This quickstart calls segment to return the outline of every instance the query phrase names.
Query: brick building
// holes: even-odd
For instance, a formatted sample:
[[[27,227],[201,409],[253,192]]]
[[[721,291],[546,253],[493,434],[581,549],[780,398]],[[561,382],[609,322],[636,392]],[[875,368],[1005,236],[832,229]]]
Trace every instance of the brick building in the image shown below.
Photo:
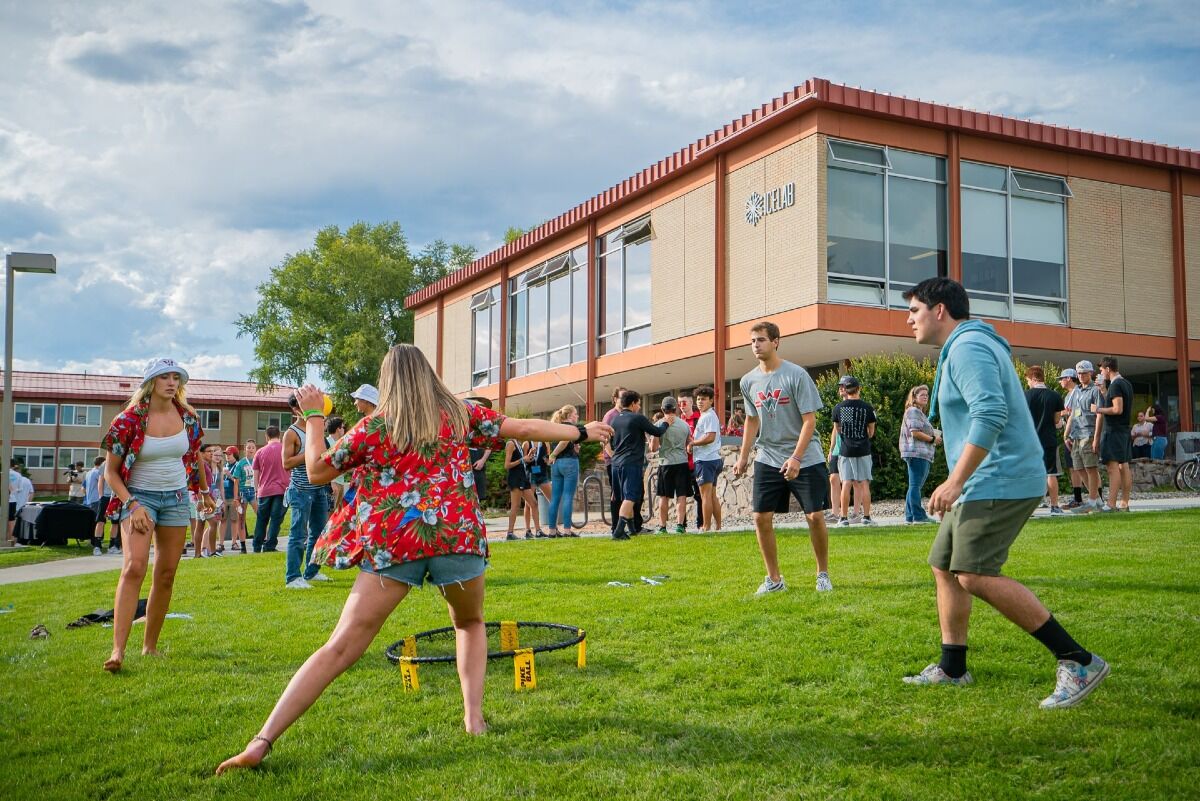
[[[415,339],[455,393],[487,395],[503,406],[541,412],[582,400],[597,415],[616,384],[632,386],[653,397],[703,382],[715,384],[725,414],[737,404],[736,381],[754,362],[745,344],[753,321],[769,317],[781,326],[783,356],[813,369],[865,353],[904,351],[930,357],[935,351],[915,344],[906,325],[901,292],[926,277],[948,274],[970,291],[973,315],[993,322],[1023,360],[1067,364],[1112,353],[1135,386],[1139,403],[1157,399],[1168,411],[1173,430],[1192,430],[1200,372],[1200,152],[948,107],[812,79],[406,299],[416,316]]]
[[[13,431],[13,457],[24,461],[38,493],[66,494],[66,480],[62,472],[71,464],[82,460],[89,470],[95,457],[101,455],[100,442],[113,418],[124,408],[142,380],[138,377],[13,371],[14,426]],[[239,446],[252,437],[265,444],[265,428],[272,424],[286,427],[291,421],[287,399],[291,389],[283,386],[268,394],[260,394],[254,383],[192,379],[186,385],[188,403],[198,411],[206,443]]]

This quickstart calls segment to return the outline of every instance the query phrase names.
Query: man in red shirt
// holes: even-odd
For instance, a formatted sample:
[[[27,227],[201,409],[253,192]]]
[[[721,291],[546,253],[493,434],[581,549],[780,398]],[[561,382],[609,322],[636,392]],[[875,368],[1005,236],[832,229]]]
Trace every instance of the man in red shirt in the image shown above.
[[[697,529],[703,528],[703,521],[702,502],[698,484],[695,479],[695,466],[690,441],[687,449],[688,455],[688,465],[691,476],[691,490],[695,503],[697,515]],[[695,409],[691,397],[687,395],[683,395],[678,398],[681,419],[687,423],[694,438],[696,425],[702,415]]]
[[[266,430],[267,444],[257,450],[252,464],[258,495],[258,506],[252,547],[254,552],[277,552],[278,535],[285,512],[284,497],[288,484],[288,473],[283,469],[281,433],[277,426],[271,425]]]

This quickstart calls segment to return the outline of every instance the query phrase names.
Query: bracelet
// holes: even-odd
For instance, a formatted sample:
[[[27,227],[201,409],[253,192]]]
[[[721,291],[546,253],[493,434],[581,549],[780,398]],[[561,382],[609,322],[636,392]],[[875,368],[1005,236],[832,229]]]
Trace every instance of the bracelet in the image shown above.
[[[131,497],[122,503],[122,508],[128,510],[132,510],[134,506],[138,505],[139,503],[135,497]]]
[[[575,442],[578,443],[585,442],[588,438],[588,432],[586,426],[576,422],[575,426],[579,432]]]
[[[311,418],[315,417],[319,417],[323,419],[327,416],[320,410],[307,410],[302,413],[302,415],[305,421]]]

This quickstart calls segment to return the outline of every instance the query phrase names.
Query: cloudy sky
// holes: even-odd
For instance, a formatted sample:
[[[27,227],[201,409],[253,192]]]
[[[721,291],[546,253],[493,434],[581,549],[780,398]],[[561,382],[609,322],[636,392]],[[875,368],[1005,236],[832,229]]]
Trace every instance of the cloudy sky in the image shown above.
[[[1200,149],[1200,17],[1189,2],[957,3],[586,2],[548,3],[361,0],[130,2],[0,0],[0,250],[55,252],[60,274],[18,278],[15,361],[18,369],[135,372],[153,355],[170,354],[185,362],[196,377],[242,379],[253,362],[252,343],[235,337],[234,319],[256,305],[256,287],[287,254],[308,246],[321,225],[398,220],[415,247],[439,237],[488,251],[501,243],[504,229],[549,218],[809,77],[1136,138]]]

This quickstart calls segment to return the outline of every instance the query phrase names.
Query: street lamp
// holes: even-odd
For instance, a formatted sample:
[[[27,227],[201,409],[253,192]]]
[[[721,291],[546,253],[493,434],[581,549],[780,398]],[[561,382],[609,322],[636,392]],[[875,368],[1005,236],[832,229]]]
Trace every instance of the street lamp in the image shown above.
[[[9,487],[8,472],[11,462],[13,430],[12,367],[14,299],[14,277],[17,272],[56,274],[56,258],[51,254],[14,252],[6,255],[5,348],[3,401],[0,410],[0,428],[2,440],[0,447],[0,460],[4,466],[5,476],[0,482],[0,509],[6,520],[9,506]],[[7,546],[7,521],[5,527],[5,543]]]

